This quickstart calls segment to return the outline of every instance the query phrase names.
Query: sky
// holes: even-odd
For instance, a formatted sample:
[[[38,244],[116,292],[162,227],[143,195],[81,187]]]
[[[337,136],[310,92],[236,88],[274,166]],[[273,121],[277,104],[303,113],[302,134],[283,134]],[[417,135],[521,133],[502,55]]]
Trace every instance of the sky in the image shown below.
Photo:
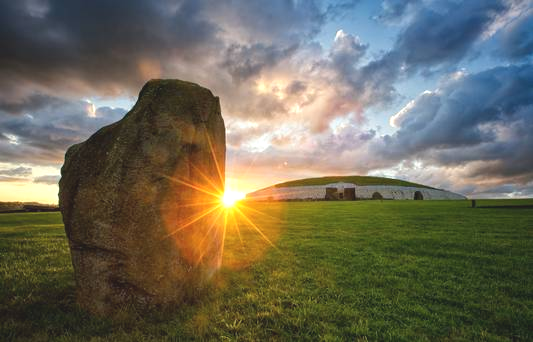
[[[373,175],[400,178],[458,192],[473,198],[533,197],[533,2],[525,0],[385,0],[325,1],[315,0],[123,0],[21,0],[0,2],[0,162],[0,201],[34,201],[57,204],[57,184],[67,147],[83,141],[100,128],[122,118],[133,105],[143,84],[151,78],[175,78],[196,82],[220,97],[227,137],[227,183],[232,188],[246,192],[286,180],[326,175]]]

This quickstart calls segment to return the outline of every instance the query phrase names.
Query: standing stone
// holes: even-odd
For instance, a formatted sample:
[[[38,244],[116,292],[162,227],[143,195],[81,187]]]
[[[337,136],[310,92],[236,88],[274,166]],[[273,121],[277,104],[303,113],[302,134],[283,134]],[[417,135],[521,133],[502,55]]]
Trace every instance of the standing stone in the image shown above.
[[[223,240],[218,195],[224,191],[225,130],[218,97],[214,97],[210,91],[195,84],[178,80],[151,80],[144,86],[134,107],[119,121],[101,129],[84,142],[70,147],[66,154],[61,173],[59,201],[71,252],[77,289],[77,301],[83,307],[96,314],[111,314],[122,305],[148,306],[178,303],[198,292],[220,265]]]

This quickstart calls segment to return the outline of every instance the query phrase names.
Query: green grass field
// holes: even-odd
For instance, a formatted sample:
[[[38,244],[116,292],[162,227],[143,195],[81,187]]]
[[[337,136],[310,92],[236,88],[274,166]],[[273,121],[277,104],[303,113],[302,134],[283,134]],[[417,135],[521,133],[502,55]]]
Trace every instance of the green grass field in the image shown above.
[[[11,214],[0,215],[0,340],[58,340],[62,341],[101,340],[307,340],[472,341],[533,341],[533,200],[518,201],[478,201],[478,205],[492,208],[470,208],[470,202],[388,201],[257,203],[248,204],[273,217],[255,213],[252,218],[273,241],[277,248],[268,248],[253,231],[241,225],[241,242],[234,227],[230,227],[227,236],[225,265],[204,297],[174,309],[145,312],[126,311],[113,321],[92,317],[76,307],[74,294],[75,288],[67,243],[59,213]],[[522,207],[492,207],[518,205]]]

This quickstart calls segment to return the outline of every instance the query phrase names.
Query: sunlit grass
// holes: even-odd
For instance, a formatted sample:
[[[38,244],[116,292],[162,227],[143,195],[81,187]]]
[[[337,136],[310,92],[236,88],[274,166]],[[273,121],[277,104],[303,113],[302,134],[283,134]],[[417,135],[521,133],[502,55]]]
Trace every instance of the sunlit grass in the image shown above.
[[[222,268],[213,280],[212,289],[194,303],[185,303],[173,309],[133,313],[115,322],[93,317],[78,309],[74,301],[74,281],[67,242],[58,213],[0,215],[0,340],[88,340],[92,339],[129,340],[359,340],[532,340],[533,317],[533,208],[469,208],[469,202],[397,201],[254,203],[244,201],[237,204],[248,207],[248,216],[277,247],[273,248],[235,211],[227,211],[228,222]],[[478,206],[509,205],[533,205],[533,201],[478,201]]]

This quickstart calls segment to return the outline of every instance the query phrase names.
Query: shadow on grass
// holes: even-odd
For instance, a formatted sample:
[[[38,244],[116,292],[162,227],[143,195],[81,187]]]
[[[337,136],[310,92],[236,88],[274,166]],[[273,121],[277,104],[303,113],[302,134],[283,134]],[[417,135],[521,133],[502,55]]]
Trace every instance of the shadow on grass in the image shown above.
[[[72,275],[67,270],[54,274],[58,278],[48,280],[39,284],[31,289],[17,290],[13,289],[7,293],[6,301],[0,305],[0,341],[27,340],[48,340],[62,338],[69,340],[88,340],[98,338],[122,340],[151,338],[162,339],[176,337],[187,339],[194,337],[194,330],[190,327],[191,321],[199,311],[212,306],[217,294],[225,290],[221,288],[215,288],[216,285],[202,293],[197,299],[163,307],[140,308],[133,306],[125,306],[118,308],[114,316],[110,318],[95,316],[84,310],[77,305],[75,297],[75,287],[73,282],[64,283]]]
[[[492,206],[478,206],[475,208],[484,209],[533,209],[533,205],[496,205]]]
[[[39,229],[33,229],[31,233],[26,228],[20,228],[20,232],[0,234],[0,247],[5,253],[0,255],[0,341],[29,340],[33,341],[62,340],[89,340],[95,338],[111,338],[115,340],[131,340],[162,339],[174,336],[188,338],[192,335],[187,325],[195,313],[202,307],[211,305],[216,292],[220,293],[222,289],[215,289],[205,292],[194,301],[185,302],[163,308],[144,308],[124,307],[118,308],[117,313],[112,319],[95,316],[77,306],[75,295],[76,289],[66,239],[58,229],[49,230],[47,235],[38,234]]]
[[[243,298],[243,287],[252,288],[253,284],[250,267],[263,258],[271,248],[253,228],[247,226],[247,222],[239,221],[240,232],[236,231],[237,223],[226,237],[225,265],[215,276],[210,286],[193,300],[163,307],[149,308],[121,307],[112,319],[94,316],[79,307],[76,302],[74,277],[68,245],[59,214],[55,213],[40,214],[13,214],[0,216],[0,341],[26,340],[37,341],[59,340],[68,341],[92,340],[97,339],[122,341],[143,340],[182,340],[209,339],[218,340],[222,337],[234,337],[242,326],[230,319],[233,313],[227,306]],[[264,215],[258,215],[261,227],[266,224],[265,234],[274,242],[279,234],[279,225],[270,223],[270,215],[280,216],[275,209]]]

